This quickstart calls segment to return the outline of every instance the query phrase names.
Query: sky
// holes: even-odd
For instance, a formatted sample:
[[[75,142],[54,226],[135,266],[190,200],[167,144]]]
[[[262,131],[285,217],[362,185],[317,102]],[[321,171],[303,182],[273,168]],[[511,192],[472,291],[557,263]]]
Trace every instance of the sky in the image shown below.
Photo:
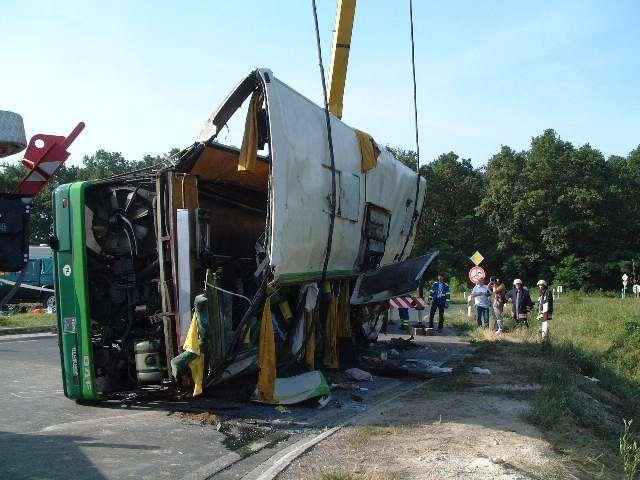
[[[310,0],[232,1],[73,1],[2,0],[0,23],[0,109],[22,114],[28,138],[37,133],[65,135],[82,119],[87,127],[71,148],[71,164],[101,148],[122,153],[129,160],[190,145],[213,110],[245,75],[257,67],[270,67],[274,75],[318,104],[322,97]],[[519,150],[527,148],[532,137],[551,127],[574,145],[590,144],[605,153],[625,155],[640,143],[640,2],[630,1],[444,1],[414,0],[414,9],[421,163],[429,162],[442,153],[454,151],[480,167],[505,144]],[[413,148],[414,140],[409,31],[408,0],[358,0],[344,102],[343,121],[369,133],[380,143]],[[317,0],[325,67],[328,72],[337,0]]]

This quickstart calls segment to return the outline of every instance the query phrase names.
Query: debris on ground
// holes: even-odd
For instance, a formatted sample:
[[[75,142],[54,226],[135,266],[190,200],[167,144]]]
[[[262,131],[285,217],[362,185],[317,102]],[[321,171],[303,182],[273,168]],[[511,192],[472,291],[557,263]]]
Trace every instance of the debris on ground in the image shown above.
[[[180,412],[181,419],[198,423],[203,426],[208,425],[217,425],[224,420],[222,417],[212,412],[207,411],[203,412]]]
[[[427,371],[432,374],[436,375],[441,374],[447,374],[452,373],[453,369],[450,367],[446,367],[432,366],[427,368]]]
[[[356,385],[354,382],[341,382],[339,383],[332,383],[330,386],[331,389],[347,390],[351,390],[355,389]]]
[[[479,367],[476,366],[471,369],[471,372],[475,374],[482,375],[490,375],[491,373],[492,372],[488,369]]]
[[[357,402],[364,402],[364,398],[361,396],[354,393],[352,393],[350,397],[353,400]]]
[[[373,381],[373,376],[369,372],[362,370],[358,368],[352,368],[344,371],[345,375],[350,378],[357,381]]]
[[[413,337],[407,339],[399,337],[395,337],[390,339],[387,343],[389,347],[394,349],[399,350],[413,349],[419,346],[413,341]]]
[[[442,345],[435,347],[424,346],[425,339],[395,337],[388,340],[379,341],[369,346],[361,357],[361,365],[369,372],[375,375],[392,378],[418,379],[423,380],[452,373],[453,369],[449,367],[443,367],[443,355],[445,359],[451,357],[446,346]]]

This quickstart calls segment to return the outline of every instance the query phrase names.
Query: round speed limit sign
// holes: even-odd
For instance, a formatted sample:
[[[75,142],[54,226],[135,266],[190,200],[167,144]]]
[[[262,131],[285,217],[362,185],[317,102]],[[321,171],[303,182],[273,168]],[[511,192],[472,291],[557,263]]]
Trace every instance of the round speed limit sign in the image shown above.
[[[469,279],[470,279],[472,283],[476,284],[478,283],[486,277],[486,274],[483,268],[478,266],[475,266],[470,269],[469,274]]]

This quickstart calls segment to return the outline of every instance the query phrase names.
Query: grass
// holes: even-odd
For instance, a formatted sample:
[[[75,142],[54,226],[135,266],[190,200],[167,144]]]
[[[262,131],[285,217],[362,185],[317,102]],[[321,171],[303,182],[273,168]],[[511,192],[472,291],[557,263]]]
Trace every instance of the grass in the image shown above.
[[[19,327],[42,326],[54,325],[56,322],[56,314],[47,314],[19,313],[8,316],[0,313],[0,328],[5,327]]]
[[[353,474],[342,469],[336,469],[336,470],[328,472],[323,473],[315,477],[315,480],[392,480],[396,478],[379,472]]]
[[[627,469],[627,479],[638,478],[636,473],[628,473],[637,456],[638,431],[624,425],[624,419],[635,420],[632,425],[637,426],[640,422],[640,300],[584,296],[575,293],[564,296],[556,303],[555,314],[550,326],[551,340],[545,343],[541,341],[538,322],[534,321],[530,329],[519,328],[499,336],[485,330],[475,328],[475,320],[466,318],[466,311],[452,312],[450,323],[467,333],[478,349],[478,357],[474,360],[496,361],[506,367],[510,373],[522,381],[542,386],[531,398],[532,409],[527,416],[528,421],[539,427],[556,451],[564,455],[580,478],[606,479],[623,478]],[[465,372],[437,383],[439,389],[462,389],[470,380]]]
[[[620,440],[619,449],[620,447],[620,453],[623,460],[624,470],[627,476],[628,480],[634,480],[640,473],[640,446],[634,437],[631,431],[632,421],[624,421],[624,430]]]

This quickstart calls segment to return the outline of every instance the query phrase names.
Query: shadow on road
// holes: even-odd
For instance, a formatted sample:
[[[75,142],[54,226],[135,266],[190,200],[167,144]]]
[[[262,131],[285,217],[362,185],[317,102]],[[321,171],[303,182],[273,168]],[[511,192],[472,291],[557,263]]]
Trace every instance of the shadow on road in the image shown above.
[[[159,447],[148,445],[139,445],[117,444],[97,442],[92,437],[68,435],[60,435],[22,434],[0,431],[0,449],[2,460],[2,477],[9,479],[33,479],[52,478],[57,475],[52,473],[63,471],[66,478],[80,478],[88,480],[98,480],[107,478],[82,451],[81,448],[93,447],[144,450],[154,450]]]

